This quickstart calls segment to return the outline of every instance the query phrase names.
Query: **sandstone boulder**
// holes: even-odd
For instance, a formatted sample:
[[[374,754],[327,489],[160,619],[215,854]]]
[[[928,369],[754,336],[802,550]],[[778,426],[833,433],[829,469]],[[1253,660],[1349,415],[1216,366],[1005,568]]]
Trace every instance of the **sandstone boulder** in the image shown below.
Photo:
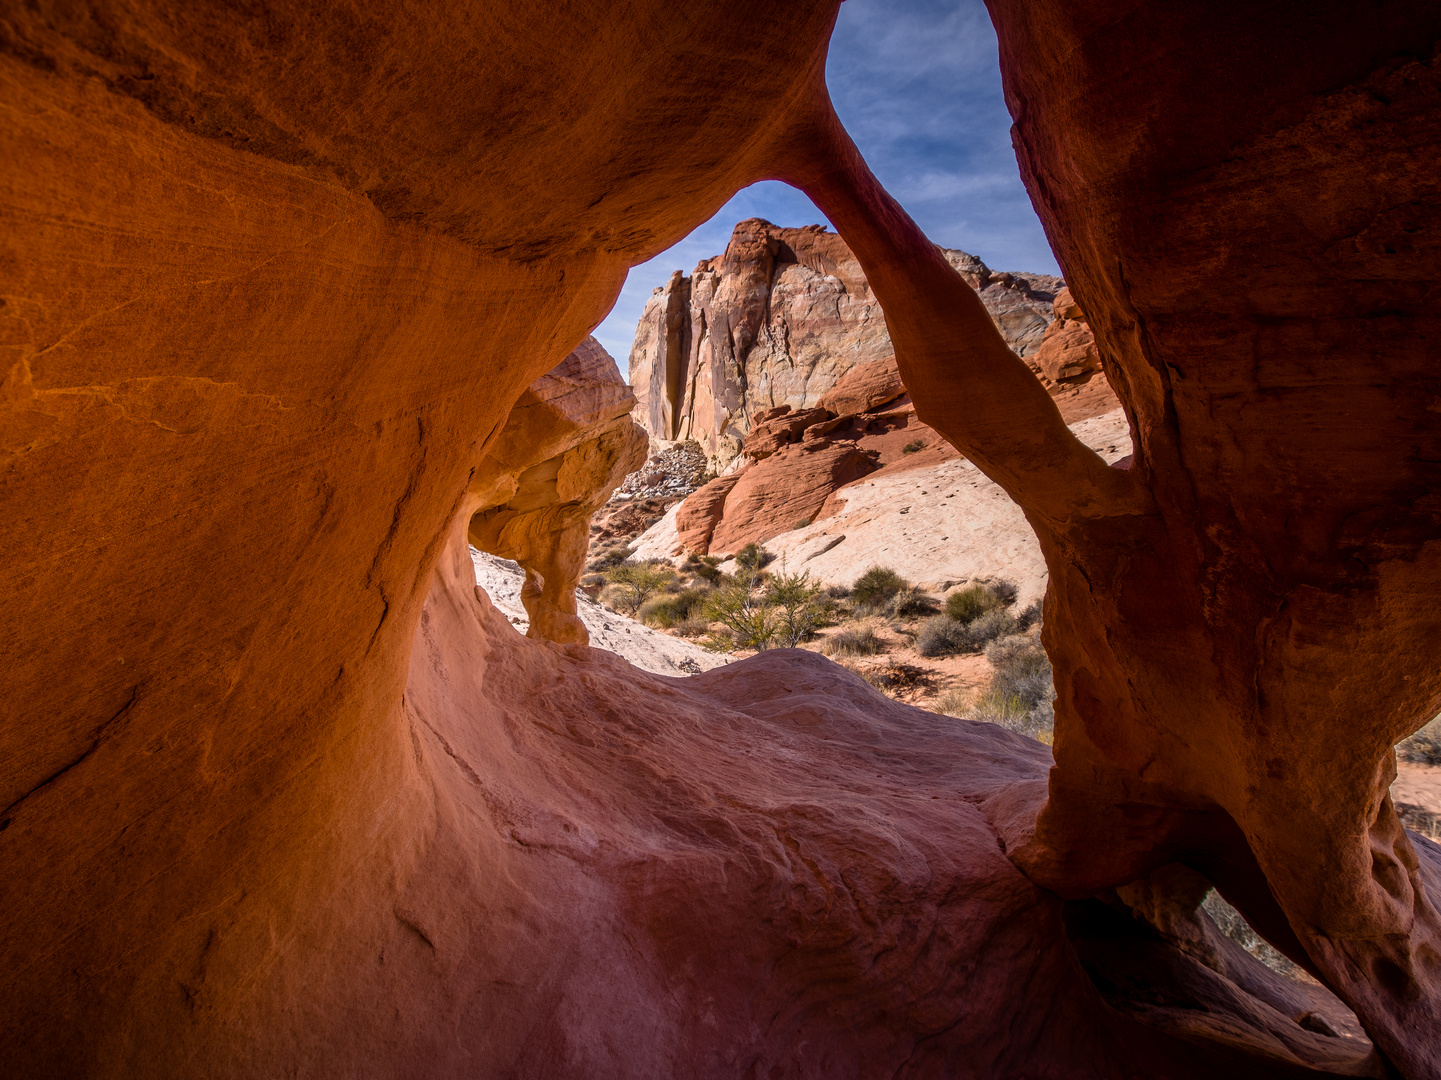
[[[835,489],[877,468],[871,457],[852,444],[820,438],[785,447],[760,462],[741,470],[724,501],[721,518],[715,525],[708,548],[711,553],[733,553],[750,542],[759,542],[812,521]]]
[[[869,412],[906,394],[893,356],[858,364],[843,373],[831,388],[821,395],[817,402],[817,407],[841,415]]]

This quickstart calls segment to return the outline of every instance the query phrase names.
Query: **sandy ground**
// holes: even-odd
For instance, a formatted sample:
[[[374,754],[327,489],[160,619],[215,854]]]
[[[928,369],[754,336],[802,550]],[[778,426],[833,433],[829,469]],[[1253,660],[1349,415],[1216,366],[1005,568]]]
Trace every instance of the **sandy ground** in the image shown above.
[[[708,652],[696,645],[653,629],[609,610],[577,594],[579,614],[590,633],[592,647],[614,652],[641,669],[663,675],[680,676],[699,672],[729,663],[731,657]],[[516,563],[472,549],[471,554],[478,584],[519,633],[526,633],[529,623],[519,595],[525,574]]]
[[[1420,807],[1433,813],[1441,814],[1441,766],[1435,766],[1398,762],[1398,775],[1391,789],[1393,801]]]

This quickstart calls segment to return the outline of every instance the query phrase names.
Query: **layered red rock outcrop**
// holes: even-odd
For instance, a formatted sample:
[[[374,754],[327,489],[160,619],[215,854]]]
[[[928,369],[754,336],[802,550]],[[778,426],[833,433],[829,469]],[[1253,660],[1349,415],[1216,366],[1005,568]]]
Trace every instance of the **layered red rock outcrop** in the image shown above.
[[[887,359],[893,354],[883,315],[860,266],[842,238],[818,225],[789,230],[759,219],[738,222],[724,254],[701,262],[689,278],[677,273],[651,297],[641,317],[629,361],[629,379],[637,394],[637,420],[659,439],[696,439],[723,468],[736,456],[756,414],[781,405],[808,410],[854,367]],[[972,254],[943,249],[944,256],[981,294],[1009,343],[1025,356],[1039,347],[1061,280],[1050,275],[995,273]]]
[[[1430,4],[1313,7],[993,1],[1022,166],[1110,377],[1135,421],[1136,460],[1112,470],[1077,442],[971,290],[872,179],[827,108],[822,75],[834,5],[642,5],[621,11],[514,3],[413,8],[138,2],[7,11],[0,63],[4,227],[0,687],[0,1041],[12,1076],[633,1077],[896,1074],[1159,1076],[1440,1075],[1436,855],[1404,833],[1386,794],[1391,744],[1438,709],[1441,576],[1435,404],[1439,12]],[[818,658],[785,651],[683,681],[648,676],[584,646],[520,638],[476,595],[464,547],[481,472],[521,393],[585,339],[633,265],[657,254],[743,185],[777,175],[807,187],[865,266],[918,411],[1026,507],[1052,568],[1046,631],[1058,678],[1056,760],[1007,734],[898,707]],[[1353,1008],[1384,1059],[1301,1023],[1336,1008],[1196,947],[1194,881],[1177,864],[1213,883]]]
[[[520,563],[527,575],[521,595],[529,619],[528,636],[559,642],[588,643],[588,632],[577,615],[575,594],[591,538],[591,517],[628,475],[645,461],[648,436],[630,417],[635,398],[621,378],[613,359],[593,337],[589,337],[563,361],[522,393],[488,454],[479,463],[469,494],[473,505],[468,538],[476,548]]]

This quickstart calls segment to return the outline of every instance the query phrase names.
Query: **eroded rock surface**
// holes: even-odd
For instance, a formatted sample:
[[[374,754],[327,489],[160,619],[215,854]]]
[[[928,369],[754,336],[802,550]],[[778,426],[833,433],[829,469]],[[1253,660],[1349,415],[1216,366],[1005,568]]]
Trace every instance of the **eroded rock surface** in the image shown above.
[[[678,272],[650,298],[641,317],[629,360],[629,379],[637,394],[637,419],[658,439],[696,439],[723,468],[737,455],[756,414],[786,404],[800,411],[815,407],[855,367],[883,361],[894,355],[883,316],[860,266],[842,238],[818,225],[789,230],[759,219],[738,222],[724,254],[702,261],[688,278]],[[1024,356],[1036,351],[1045,335],[1061,280],[1051,275],[992,272],[981,260],[962,251],[944,250],[945,259],[980,293],[1008,342]]]
[[[648,437],[629,417],[635,401],[608,353],[590,336],[573,353],[522,393],[489,453],[478,462],[468,501],[472,508],[468,539],[480,550],[520,563],[527,575],[522,595],[529,618],[527,634],[553,641],[587,643],[587,628],[577,614],[575,592],[591,541],[591,516],[644,460]]]
[[[136,3],[11,7],[0,52],[4,261],[0,665],[0,1043],[12,1076],[402,1077],[1025,1076],[1172,1077],[1439,1074],[1435,855],[1410,843],[1387,798],[1391,744],[1437,712],[1441,586],[1434,412],[1438,19],[1434,4],[1312,8],[993,1],[1023,170],[1137,438],[1130,468],[1113,468],[1079,443],[969,286],[875,183],[828,109],[822,74],[835,5],[446,6]],[[750,182],[780,176],[806,188],[843,232],[885,314],[913,407],[1026,510],[1052,574],[1045,625],[1058,679],[1056,759],[1015,737],[890,704],[821,658],[781,652],[683,680],[648,675],[598,650],[515,635],[476,589],[465,540],[488,485],[535,449],[497,445],[524,390],[566,358],[609,307],[625,276]],[[1352,1008],[1379,1050],[1305,1026],[1295,997],[1187,953],[1194,888],[1162,873],[1178,861],[1211,882]],[[759,277],[738,275],[731,343],[758,334]]]

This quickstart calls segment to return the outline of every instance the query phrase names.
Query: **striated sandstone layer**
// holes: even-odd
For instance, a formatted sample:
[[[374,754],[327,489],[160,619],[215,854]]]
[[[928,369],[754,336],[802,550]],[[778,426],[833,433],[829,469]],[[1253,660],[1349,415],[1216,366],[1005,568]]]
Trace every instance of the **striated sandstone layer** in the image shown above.
[[[0,50],[3,319],[0,696],[0,1038],[9,1075],[273,1077],[1067,1076],[1130,1077],[1441,1076],[1436,856],[1407,839],[1386,793],[1393,742],[1438,711],[1441,574],[1435,379],[1439,11],[1429,4],[1287,6],[993,0],[1025,176],[1134,428],[1135,460],[1114,469],[1078,442],[969,285],[873,180],[828,107],[822,73],[835,5],[645,3],[619,11],[522,3],[407,7],[100,0],[88,6],[10,5]],[[843,233],[885,313],[901,375],[919,413],[1024,508],[1050,568],[1046,625],[1058,683],[1056,752],[887,702],[820,658],[781,652],[680,681],[649,675],[589,647],[520,637],[475,589],[466,541],[498,439],[520,394],[573,351],[612,303],[627,268],[665,249],[746,184],[778,175],[806,188]],[[1352,1008],[1374,1043],[1328,1036],[1345,1011],[1217,951],[1194,900],[1209,881]]]
[[[738,222],[724,254],[702,261],[689,278],[678,272],[650,298],[640,318],[629,360],[629,380],[637,394],[637,420],[662,440],[695,439],[723,468],[737,455],[755,414],[783,404],[801,410],[811,408],[854,367],[884,360],[894,355],[883,316],[860,265],[842,238],[820,226],[782,228],[757,218]],[[982,296],[1007,341],[1024,356],[1036,350],[1049,323],[1061,279],[1049,275],[993,272],[980,260],[966,252],[942,249],[946,259]]]

